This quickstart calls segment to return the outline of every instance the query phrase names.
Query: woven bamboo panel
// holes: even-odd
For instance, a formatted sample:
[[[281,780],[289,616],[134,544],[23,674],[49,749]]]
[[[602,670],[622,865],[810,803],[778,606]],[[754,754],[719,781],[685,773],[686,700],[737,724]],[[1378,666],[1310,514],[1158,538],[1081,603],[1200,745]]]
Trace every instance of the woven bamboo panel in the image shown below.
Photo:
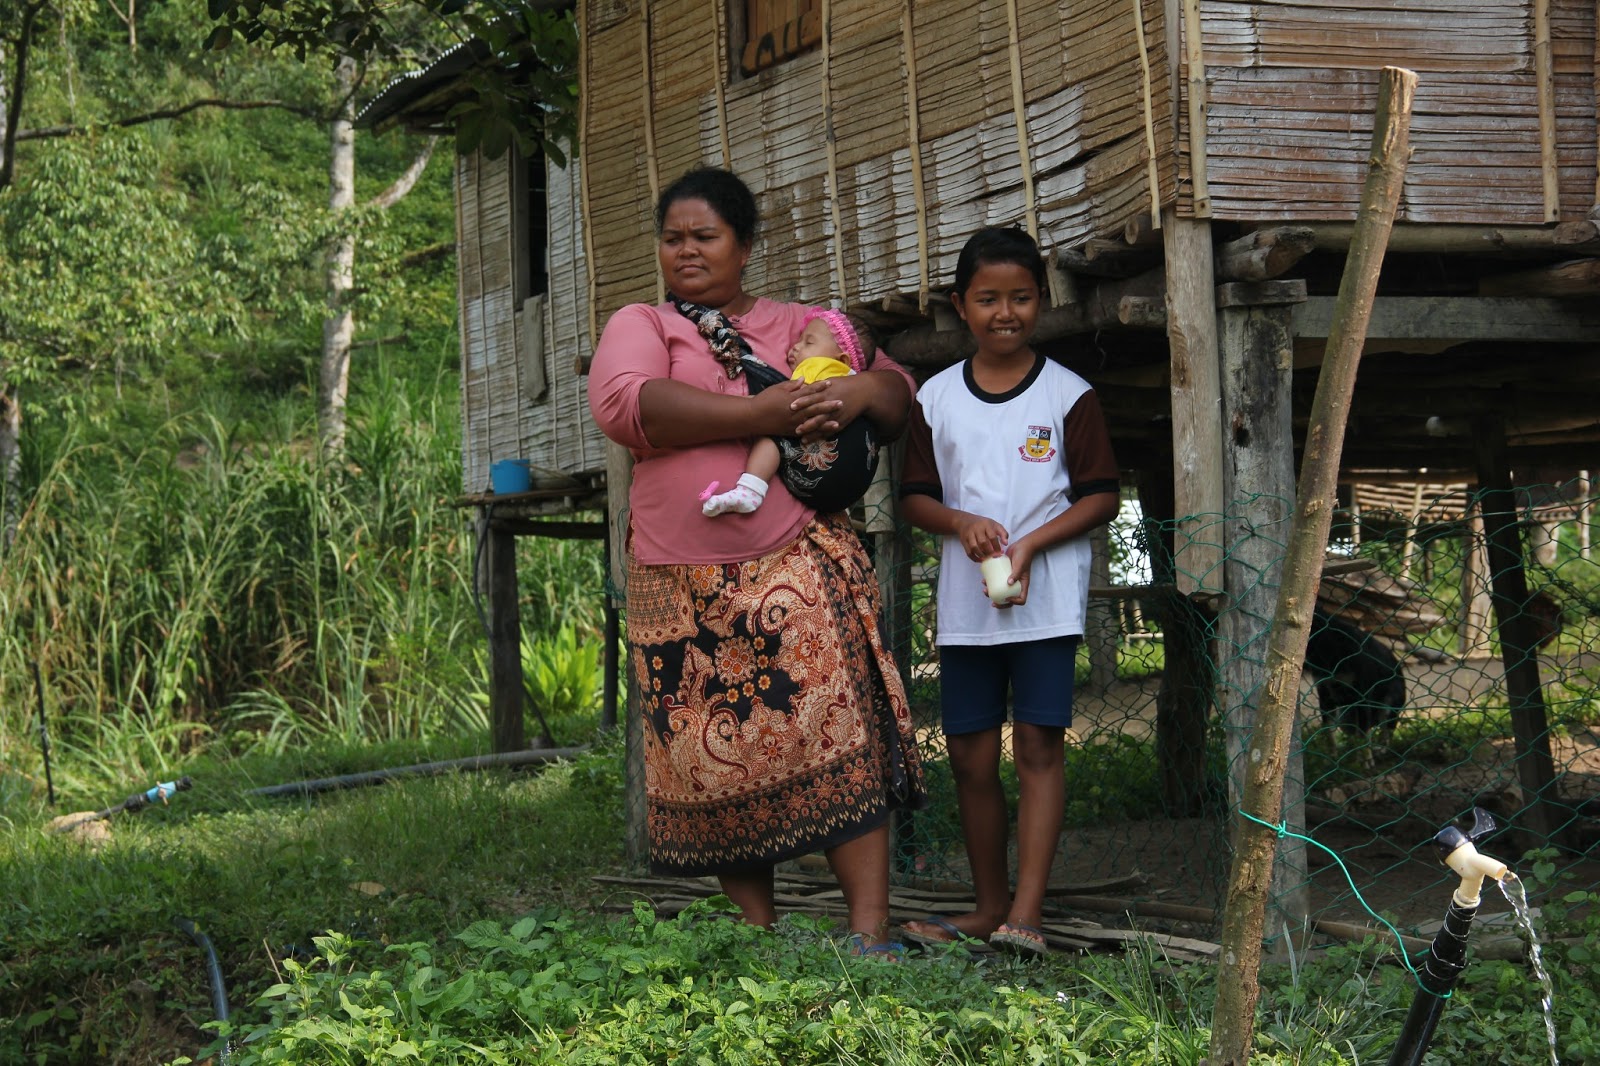
[[[1203,4],[1205,54],[1208,64],[1232,67],[1266,66],[1378,68],[1385,65],[1401,66],[1419,72],[1504,72],[1532,70],[1527,5],[1499,0],[1318,0],[1314,3],[1208,2]]]
[[[1206,164],[1212,216],[1244,221],[1353,219],[1364,177],[1379,66],[1400,65],[1420,72],[1411,130],[1412,155],[1398,218],[1418,223],[1544,224],[1546,159],[1541,153],[1539,79],[1534,58],[1532,0],[1400,0],[1296,4],[1201,1],[1207,88]],[[1595,4],[1590,0],[1550,0],[1554,157],[1560,219],[1582,219],[1595,203],[1596,155]],[[1180,109],[1179,166],[1185,212],[1191,172],[1186,109]],[[1187,82],[1186,62],[1177,80]]]
[[[1034,188],[1040,232],[1046,243],[1067,243],[1118,230],[1135,214],[1151,211],[1148,140],[1154,140],[1163,200],[1176,195],[1164,4],[1156,0],[1074,0],[1068,3],[1015,0],[1027,139],[1019,146],[1012,77],[1012,40],[1006,0],[919,0],[911,7],[914,54],[908,61],[900,0],[834,0],[827,46],[731,84],[724,90],[731,165],[758,193],[765,230],[747,273],[747,289],[776,298],[865,303],[918,290],[922,261],[918,222],[926,223],[928,275],[935,284],[948,273],[961,244],[980,225],[1021,223],[1027,216],[1027,176]],[[648,5],[652,51],[648,64],[637,54],[645,36],[637,12],[586,38],[590,126],[584,147],[595,248],[597,309],[602,318],[628,301],[655,300],[656,280],[645,159],[656,158],[662,184],[692,162],[721,160],[714,59],[682,27],[708,31],[715,13],[708,0],[656,0]],[[908,80],[915,71],[920,169],[911,160]],[[831,171],[823,93],[831,94],[834,140]],[[1143,62],[1152,70],[1148,131]],[[1135,11],[1142,11],[1146,50],[1140,54]],[[647,131],[640,97],[654,99]]]
[[[546,356],[555,424],[560,427],[553,451],[529,453],[534,460],[564,473],[583,473],[604,470],[606,442],[587,409],[587,378],[576,373],[574,358],[592,353],[592,341],[588,334],[587,260],[583,249],[581,209],[576,165],[566,169],[547,167],[550,292],[544,311],[546,322]],[[530,411],[529,423],[536,429],[546,421],[538,411]],[[539,459],[540,453],[552,456],[549,461]]]
[[[462,384],[461,389],[463,439],[463,484],[471,485],[480,472],[474,469],[474,457],[481,451],[486,452],[487,422],[488,413],[482,400],[485,359],[482,337],[481,283],[478,265],[483,251],[476,238],[478,179],[481,157],[475,154],[457,156],[455,188],[458,242],[458,297]]]
[[[590,225],[595,244],[592,260],[597,301],[603,315],[633,300],[654,299],[655,277],[649,183],[643,122],[647,88],[638,8],[634,5],[627,15],[604,27],[587,22],[581,45],[588,53],[586,84],[588,127],[580,131],[582,163],[588,170]]]
[[[1217,218],[1310,220],[1353,218],[1365,174],[1377,80],[1376,70],[1284,68],[1223,69],[1211,69],[1207,145],[1208,171],[1213,212]],[[1398,218],[1415,222],[1541,224],[1544,219],[1536,85],[1531,75],[1436,73],[1418,83],[1411,127],[1412,152]],[[1582,218],[1590,206],[1594,167],[1593,120],[1580,113],[1585,103],[1570,94],[1557,97],[1558,158],[1562,161],[1563,217]]]
[[[503,458],[531,459],[541,473],[584,474],[604,469],[604,440],[587,411],[586,380],[574,372],[574,357],[590,352],[587,322],[587,262],[583,253],[580,201],[574,172],[546,165],[549,292],[542,305],[517,299],[513,291],[514,230],[525,230],[529,223],[513,211],[510,155],[490,161],[475,153],[460,157],[457,174],[458,225],[461,236],[460,274],[462,363],[463,492],[478,493],[489,489],[489,466]],[[541,371],[548,388],[541,399],[533,399],[528,379]],[[533,365],[538,330],[544,334],[542,367]]]
[[[1469,499],[1470,486],[1464,483],[1407,483],[1373,484],[1361,483],[1353,486],[1353,502],[1363,515],[1385,514],[1394,516],[1399,520],[1423,523],[1459,522],[1464,517]]]

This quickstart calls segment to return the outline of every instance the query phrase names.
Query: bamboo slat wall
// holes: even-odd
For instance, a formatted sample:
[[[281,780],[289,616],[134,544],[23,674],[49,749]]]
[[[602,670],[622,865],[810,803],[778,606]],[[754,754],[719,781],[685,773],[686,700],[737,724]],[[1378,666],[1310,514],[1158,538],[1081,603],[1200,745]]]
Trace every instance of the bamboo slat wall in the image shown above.
[[[627,302],[658,299],[650,206],[659,188],[696,163],[727,164],[749,182],[761,201],[765,238],[751,262],[747,287],[771,297],[865,304],[947,282],[962,242],[981,224],[1035,223],[1047,248],[1115,231],[1152,208],[1149,143],[1156,145],[1158,198],[1168,203],[1177,194],[1164,0],[833,0],[823,3],[822,47],[718,90],[717,76],[743,43],[724,40],[715,0],[588,0],[580,6],[585,117],[580,135],[595,253],[595,299],[599,320]],[[1015,117],[1016,71],[1020,72],[1023,123]]]
[[[1407,67],[1420,73],[1411,130],[1412,154],[1398,218],[1429,223],[1532,224],[1585,218],[1597,200],[1596,3],[1592,0],[1326,0],[1288,4],[1269,0],[1197,0],[1206,110],[1203,132],[1191,129],[1188,107],[1181,109],[1182,211],[1241,221],[1353,219],[1365,170],[1378,71],[1384,64]],[[1204,202],[1196,209],[1194,162],[1203,150]],[[1187,86],[1191,71],[1186,58],[1178,80]]]
[[[510,154],[493,161],[475,153],[458,156],[456,184],[459,244],[458,274],[462,362],[463,492],[471,494],[489,490],[489,465],[500,459],[525,458],[548,470],[574,475],[604,469],[605,441],[588,414],[585,381],[572,370],[573,353],[589,350],[587,263],[583,254],[579,195],[574,172],[548,166],[548,298],[524,301],[520,313],[514,289],[514,227],[528,227],[514,212]],[[539,369],[533,359],[539,330],[543,336],[542,368],[546,391],[536,400],[532,394]]]

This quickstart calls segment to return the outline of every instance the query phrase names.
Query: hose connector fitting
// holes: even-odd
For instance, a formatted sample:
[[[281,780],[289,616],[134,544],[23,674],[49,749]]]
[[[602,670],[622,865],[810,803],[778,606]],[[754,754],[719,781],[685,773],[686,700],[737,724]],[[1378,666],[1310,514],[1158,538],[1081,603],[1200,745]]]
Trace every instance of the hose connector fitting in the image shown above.
[[[1474,808],[1474,826],[1471,833],[1465,833],[1455,826],[1446,826],[1437,833],[1433,839],[1442,861],[1460,877],[1461,881],[1452,897],[1459,906],[1475,908],[1480,903],[1482,882],[1485,878],[1498,882],[1504,878],[1508,871],[1506,864],[1481,853],[1476,849],[1473,840],[1493,831],[1496,827],[1492,817],[1480,808]]]

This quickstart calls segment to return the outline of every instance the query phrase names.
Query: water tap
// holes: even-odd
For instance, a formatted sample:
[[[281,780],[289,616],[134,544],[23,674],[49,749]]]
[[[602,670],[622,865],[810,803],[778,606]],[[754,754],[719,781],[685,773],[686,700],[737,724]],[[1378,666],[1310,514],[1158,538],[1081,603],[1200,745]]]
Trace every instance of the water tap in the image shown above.
[[[1478,852],[1473,842],[1498,828],[1491,815],[1480,807],[1473,810],[1474,820],[1472,829],[1465,833],[1453,825],[1444,827],[1432,838],[1443,862],[1459,875],[1461,880],[1453,895],[1454,902],[1463,907],[1474,908],[1479,904],[1482,881],[1486,878],[1499,882],[1508,874],[1508,868],[1504,863]]]

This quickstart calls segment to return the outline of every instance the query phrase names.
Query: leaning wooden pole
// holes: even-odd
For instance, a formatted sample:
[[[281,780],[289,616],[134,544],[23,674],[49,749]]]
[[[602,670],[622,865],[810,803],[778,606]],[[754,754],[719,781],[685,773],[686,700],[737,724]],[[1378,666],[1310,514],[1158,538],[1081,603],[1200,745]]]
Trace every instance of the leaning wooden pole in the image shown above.
[[[1330,329],[1307,435],[1292,528],[1267,653],[1267,675],[1251,738],[1222,931],[1217,994],[1208,1062],[1213,1066],[1247,1066],[1251,1050],[1266,907],[1281,816],[1284,773],[1313,606],[1329,529],[1348,410],[1385,249],[1397,209],[1409,153],[1409,129],[1416,74],[1387,66],[1380,75],[1369,171]]]

